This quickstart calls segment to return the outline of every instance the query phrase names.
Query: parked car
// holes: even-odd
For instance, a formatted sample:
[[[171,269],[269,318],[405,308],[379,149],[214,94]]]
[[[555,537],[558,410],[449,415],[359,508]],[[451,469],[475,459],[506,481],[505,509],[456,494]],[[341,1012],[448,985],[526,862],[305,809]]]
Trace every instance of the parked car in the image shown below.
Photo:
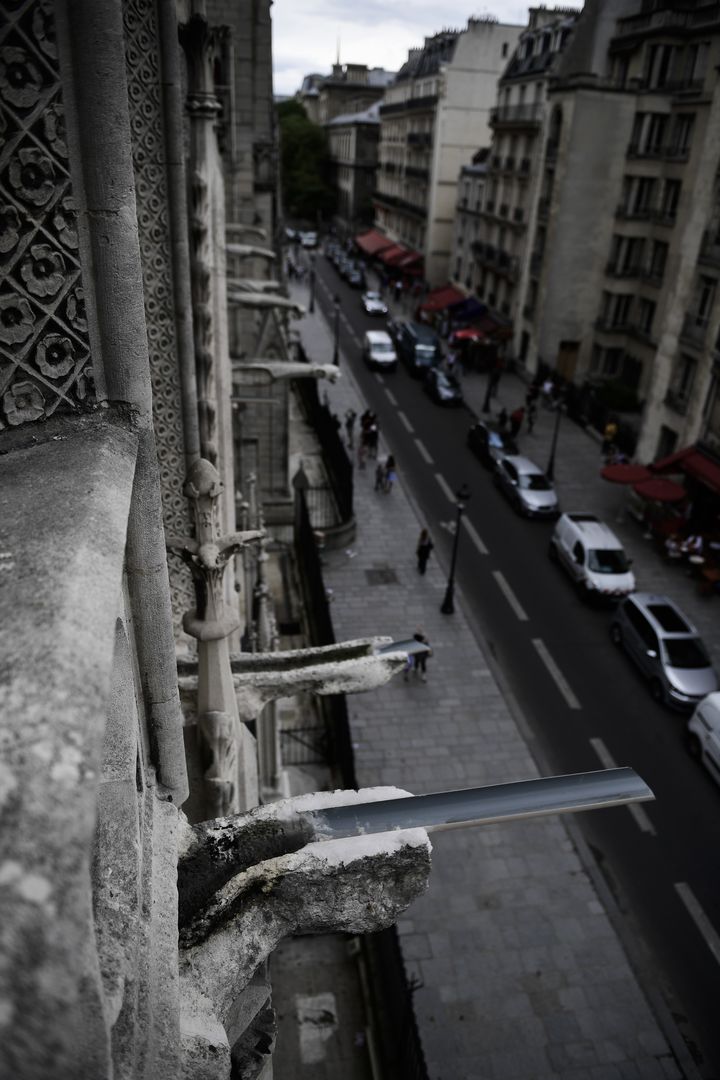
[[[346,279],[349,285],[354,288],[366,288],[366,279],[363,270],[358,266],[354,266],[347,272]]]
[[[485,422],[477,420],[469,429],[467,437],[467,445],[487,467],[491,467],[504,456],[519,454],[517,445],[510,434],[493,427]]]
[[[556,518],[560,512],[557,496],[552,485],[541,469],[526,457],[518,455],[508,455],[503,457],[495,464],[494,481],[519,513],[527,517]]]
[[[429,367],[425,373],[424,380],[424,389],[433,400],[442,405],[461,405],[463,401],[463,393],[459,382],[454,376],[446,373],[439,367]]]
[[[370,315],[387,315],[388,309],[379,292],[375,291],[366,291],[361,298],[362,305],[366,313]]]
[[[611,639],[616,646],[623,648],[649,681],[651,693],[656,701],[681,709],[694,707],[707,695],[718,690],[718,678],[697,630],[675,604],[666,596],[639,592],[626,597],[619,605],[610,628]]]
[[[635,591],[635,578],[630,569],[630,563],[619,540],[607,525],[601,522],[591,513],[574,512],[562,514],[557,523],[550,541],[548,551],[550,558],[564,568],[586,599],[617,600]]]
[[[430,367],[439,364],[442,358],[442,353],[439,338],[433,330],[419,323],[408,320],[398,320],[394,325],[394,332],[396,345],[399,356],[407,366],[411,375],[418,378]]]
[[[688,722],[687,740],[689,752],[705,766],[716,782],[720,783],[720,692],[713,692],[703,699],[695,708]]]
[[[397,366],[397,355],[392,340],[387,332],[379,330],[370,330],[363,335],[363,357],[368,367],[375,368],[386,371],[393,371]]]
[[[304,231],[299,234],[300,242],[302,247],[308,249],[316,248],[318,244],[318,234],[314,231]]]

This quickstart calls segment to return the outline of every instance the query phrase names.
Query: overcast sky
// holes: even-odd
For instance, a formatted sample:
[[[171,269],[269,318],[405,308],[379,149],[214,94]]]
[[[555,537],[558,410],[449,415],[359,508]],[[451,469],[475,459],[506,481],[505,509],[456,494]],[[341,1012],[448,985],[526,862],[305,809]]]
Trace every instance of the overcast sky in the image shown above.
[[[336,57],[339,40],[341,63],[361,63],[396,71],[406,59],[409,48],[423,44],[423,38],[445,28],[464,28],[470,16],[494,15],[500,22],[525,25],[529,5],[518,0],[496,0],[493,6],[477,6],[464,0],[274,0],[271,10],[273,26],[274,88],[275,94],[293,94],[300,86],[303,76],[314,72],[329,74]],[[563,0],[563,6],[583,7],[581,0]]]

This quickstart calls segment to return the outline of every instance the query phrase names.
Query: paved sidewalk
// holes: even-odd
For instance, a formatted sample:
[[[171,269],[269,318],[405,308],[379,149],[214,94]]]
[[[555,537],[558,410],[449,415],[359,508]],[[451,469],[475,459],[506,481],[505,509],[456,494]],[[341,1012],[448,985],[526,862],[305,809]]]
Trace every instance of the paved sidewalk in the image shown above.
[[[696,1077],[691,1062],[677,1061],[633,973],[596,888],[562,819],[551,818],[439,834],[435,836],[430,889],[397,924],[407,973],[418,985],[413,1002],[432,1080],[617,1080]],[[459,593],[453,618],[439,614],[447,576],[433,553],[425,578],[416,573],[414,550],[421,524],[401,479],[388,496],[373,491],[374,469],[356,473],[355,504],[358,532],[351,550],[325,553],[325,581],[334,592],[333,619],[338,640],[379,633],[402,639],[421,627],[434,646],[426,683],[398,678],[377,692],[347,698],[359,781],[361,785],[394,784],[416,793],[530,778],[539,774],[509,706],[464,615]],[[563,421],[556,474],[566,505],[590,509],[588,476],[596,476],[600,462],[599,447],[586,433]],[[296,323],[310,358],[328,363],[333,347],[321,313]],[[341,417],[349,406],[360,413],[366,408],[346,363],[341,380],[328,390],[332,410]],[[551,435],[552,414],[542,414],[534,435],[523,438],[523,448],[542,463]],[[521,381],[507,376],[500,385],[500,402],[512,407],[525,397]],[[597,488],[607,520],[619,506],[620,491],[607,484]],[[468,398],[480,413],[485,378],[475,374],[464,379]],[[627,546],[645,555],[635,563],[644,586],[648,553],[638,528]],[[380,455],[393,450],[381,442]]]

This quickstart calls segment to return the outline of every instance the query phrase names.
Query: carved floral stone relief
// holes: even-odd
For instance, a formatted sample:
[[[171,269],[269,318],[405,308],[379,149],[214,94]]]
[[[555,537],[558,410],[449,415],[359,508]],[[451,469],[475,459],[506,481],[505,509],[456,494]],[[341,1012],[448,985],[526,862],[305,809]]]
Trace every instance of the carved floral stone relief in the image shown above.
[[[59,409],[75,409],[93,401],[93,383],[75,215],[68,165],[62,96],[58,73],[52,2],[4,4],[5,18],[0,34],[0,428],[15,427],[47,418]]]

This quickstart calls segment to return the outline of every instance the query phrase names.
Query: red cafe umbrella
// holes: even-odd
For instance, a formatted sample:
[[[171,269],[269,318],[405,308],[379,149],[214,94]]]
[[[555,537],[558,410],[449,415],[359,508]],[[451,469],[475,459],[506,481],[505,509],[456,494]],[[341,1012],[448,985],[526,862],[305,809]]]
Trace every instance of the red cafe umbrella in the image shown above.
[[[651,501],[662,502],[677,502],[686,497],[686,491],[681,485],[664,477],[655,477],[633,484],[633,490],[642,497]]]
[[[481,331],[475,328],[465,328],[454,332],[452,336],[454,340],[482,340],[486,335]]]
[[[621,484],[631,484],[635,485],[651,479],[653,475],[649,469],[643,465],[626,463],[609,464],[602,468],[600,473],[601,477],[611,482]]]

